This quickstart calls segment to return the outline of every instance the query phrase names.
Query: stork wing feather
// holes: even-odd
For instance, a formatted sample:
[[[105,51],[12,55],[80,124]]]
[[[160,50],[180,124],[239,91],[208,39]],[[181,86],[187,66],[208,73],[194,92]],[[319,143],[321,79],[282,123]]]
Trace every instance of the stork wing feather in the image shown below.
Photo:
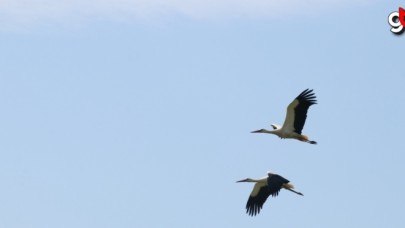
[[[256,183],[250,195],[246,205],[246,213],[250,215],[250,216],[254,216],[259,213],[270,194],[270,192],[265,183]]]
[[[279,193],[283,185],[289,183],[289,181],[281,176],[276,174],[269,174],[268,181],[268,189],[270,193],[273,197],[276,197]]]
[[[314,93],[312,92],[313,90],[306,89],[300,94],[288,105],[286,117],[283,126],[283,128],[287,130],[288,131],[293,131],[299,134],[301,134],[303,128],[306,120],[308,110],[311,105],[316,104],[316,97]]]

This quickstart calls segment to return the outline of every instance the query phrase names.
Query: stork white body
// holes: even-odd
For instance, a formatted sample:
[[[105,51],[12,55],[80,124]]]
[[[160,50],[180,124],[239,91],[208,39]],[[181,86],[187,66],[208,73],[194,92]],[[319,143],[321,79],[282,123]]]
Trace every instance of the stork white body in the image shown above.
[[[287,110],[286,117],[283,126],[281,127],[275,124],[272,124],[273,130],[261,129],[251,133],[264,133],[273,134],[278,136],[283,139],[286,138],[290,138],[295,139],[312,144],[317,144],[317,142],[309,140],[308,136],[301,134],[303,128],[306,120],[308,110],[311,105],[316,104],[316,97],[314,93],[312,93],[313,90],[306,89],[299,95],[288,105]]]

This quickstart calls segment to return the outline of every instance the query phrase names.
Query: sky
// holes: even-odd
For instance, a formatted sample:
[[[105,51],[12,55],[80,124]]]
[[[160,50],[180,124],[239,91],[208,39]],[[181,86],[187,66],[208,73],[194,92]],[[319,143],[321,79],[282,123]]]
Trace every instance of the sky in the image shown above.
[[[404,223],[405,202],[403,177],[405,159],[403,134],[405,110],[405,79],[403,55],[405,51],[405,35],[392,35],[387,19],[389,14],[405,6],[403,1],[363,0],[294,1],[264,0],[169,1],[91,0],[72,1],[20,0],[0,0],[0,175],[0,227],[14,228],[165,227],[300,227],[359,228],[401,227]],[[319,103],[310,108],[303,133],[319,143],[315,145],[249,132],[262,128],[269,128],[272,123],[283,124],[287,105],[306,88],[314,89]],[[304,197],[282,190],[277,198],[269,198],[258,216],[252,218],[246,214],[245,205],[254,184],[234,182],[248,177],[257,178],[265,176],[268,171],[276,172],[289,180]]]

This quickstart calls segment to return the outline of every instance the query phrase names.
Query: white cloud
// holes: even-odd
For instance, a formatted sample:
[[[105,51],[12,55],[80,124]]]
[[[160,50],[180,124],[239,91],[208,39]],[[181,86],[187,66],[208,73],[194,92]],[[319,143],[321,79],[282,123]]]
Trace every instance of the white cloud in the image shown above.
[[[68,23],[72,20],[114,19],[143,18],[161,18],[171,14],[178,14],[193,18],[206,19],[241,17],[267,17],[295,11],[299,12],[312,11],[339,6],[347,4],[354,4],[365,0],[256,0],[0,0],[0,27],[11,26],[26,25],[42,23],[46,23],[51,21],[56,22]]]

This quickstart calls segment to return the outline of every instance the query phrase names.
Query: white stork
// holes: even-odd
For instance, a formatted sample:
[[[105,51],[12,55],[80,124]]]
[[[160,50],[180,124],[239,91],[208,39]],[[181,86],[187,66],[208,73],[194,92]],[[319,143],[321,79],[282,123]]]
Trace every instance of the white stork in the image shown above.
[[[301,134],[306,120],[308,110],[311,105],[316,104],[316,97],[312,90],[306,89],[300,94],[288,105],[286,117],[283,126],[281,127],[275,124],[272,124],[273,130],[260,129],[260,130],[253,131],[250,133],[263,133],[274,134],[278,136],[283,139],[286,138],[291,138],[295,139],[312,144],[317,144],[317,142],[309,140],[308,136]]]
[[[293,192],[299,195],[303,196],[303,194],[299,192],[293,190],[294,186],[286,179],[279,175],[268,172],[268,176],[259,179],[255,179],[247,178],[236,182],[254,182],[256,183],[250,195],[246,205],[246,213],[251,216],[255,216],[259,213],[268,197],[271,195],[275,198],[279,193],[282,187],[283,188]]]

